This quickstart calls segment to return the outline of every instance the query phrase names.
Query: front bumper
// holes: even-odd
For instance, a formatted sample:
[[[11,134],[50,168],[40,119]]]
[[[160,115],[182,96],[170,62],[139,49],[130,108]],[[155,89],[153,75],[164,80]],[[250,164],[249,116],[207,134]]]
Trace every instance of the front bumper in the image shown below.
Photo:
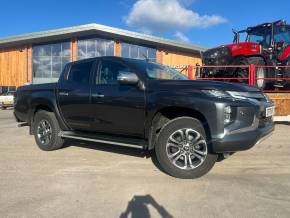
[[[218,131],[214,132],[219,134],[212,135],[211,143],[213,152],[220,153],[241,151],[246,150],[251,148],[259,141],[264,137],[268,136],[272,132],[274,131],[274,126],[273,117],[266,114],[267,108],[274,107],[273,102],[264,100],[259,100],[248,99],[243,101],[245,105],[236,105],[232,106],[233,110],[233,119],[231,123],[225,126],[221,125],[219,126]],[[218,123],[223,123],[222,116],[223,118],[223,110],[227,104],[220,104],[217,108],[219,118]]]
[[[265,137],[269,135],[270,133],[274,131],[274,124],[273,122],[269,122],[268,124],[262,127],[252,130],[248,131],[240,132],[233,134],[226,135],[221,139],[216,139],[212,141],[213,149],[213,151],[217,153],[232,152],[240,151],[249,149],[251,148]]]

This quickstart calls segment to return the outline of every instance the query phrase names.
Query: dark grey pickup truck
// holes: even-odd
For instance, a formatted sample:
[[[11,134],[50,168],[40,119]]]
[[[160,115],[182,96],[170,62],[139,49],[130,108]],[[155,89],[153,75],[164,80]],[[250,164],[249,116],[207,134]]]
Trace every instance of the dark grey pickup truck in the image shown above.
[[[274,130],[272,118],[274,111],[273,104],[264,93],[254,87],[221,82],[207,81],[193,81],[176,71],[163,65],[137,60],[113,57],[101,57],[69,63],[62,72],[58,83],[31,85],[18,88],[15,100],[15,116],[21,126],[26,125],[30,126],[30,133],[34,135],[37,144],[43,150],[49,151],[61,148],[65,139],[72,139],[105,143],[151,150],[156,156],[161,168],[170,175],[181,178],[197,178],[207,173],[214,165],[217,160],[235,152],[249,149],[264,137]]]

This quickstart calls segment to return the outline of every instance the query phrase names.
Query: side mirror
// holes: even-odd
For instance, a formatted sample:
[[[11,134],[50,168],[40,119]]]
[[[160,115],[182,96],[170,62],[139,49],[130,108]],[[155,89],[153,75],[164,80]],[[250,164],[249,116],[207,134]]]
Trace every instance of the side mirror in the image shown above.
[[[133,85],[138,83],[139,81],[139,79],[135,73],[129,72],[124,72],[120,71],[117,77],[117,80],[122,84],[131,84]]]

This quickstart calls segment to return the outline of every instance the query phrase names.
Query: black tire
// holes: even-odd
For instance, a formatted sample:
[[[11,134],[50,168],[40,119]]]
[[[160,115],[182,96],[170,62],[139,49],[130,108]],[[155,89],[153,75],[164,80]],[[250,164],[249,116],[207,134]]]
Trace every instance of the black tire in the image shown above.
[[[240,68],[235,68],[234,70],[233,77],[236,78],[240,78],[237,80],[233,80],[233,82],[236,82],[244,84],[248,84],[248,68],[244,67],[246,68],[242,68],[238,67]],[[238,65],[245,66],[249,65],[249,64],[246,58],[241,58],[237,60],[236,60],[234,64],[232,65]]]
[[[266,64],[263,58],[259,57],[249,57],[247,58],[242,58],[235,64],[240,65],[248,65],[253,64],[257,66],[265,66]],[[246,68],[237,68],[235,73],[235,77],[240,78],[246,78],[243,80],[238,80],[238,82],[244,83],[248,83],[248,69]],[[256,78],[267,78],[268,76],[268,72],[266,68],[257,68],[256,74]],[[270,82],[266,80],[261,79],[257,79],[259,80],[256,80],[256,86],[261,89],[264,89],[270,85]]]
[[[202,124],[199,120],[189,117],[181,117],[171,120],[166,124],[163,127],[160,132],[155,149],[156,156],[158,163],[159,161],[160,166],[164,172],[174,177],[186,179],[191,179],[200,177],[204,175],[209,172],[214,165],[217,159],[217,154],[212,153],[209,144],[206,139],[206,134],[204,128]],[[168,141],[170,136],[171,136],[180,130],[184,130],[186,129],[190,129],[195,131],[200,134],[200,139],[204,139],[206,143],[202,146],[206,147],[207,154],[202,162],[196,168],[192,168],[189,163],[189,158],[191,159],[191,163],[195,159],[195,155],[193,160],[190,158],[192,154],[187,157],[185,155],[186,163],[184,159],[184,165],[188,167],[188,169],[182,169],[175,165],[172,161],[168,155]],[[180,153],[177,156],[183,155],[181,153]],[[178,158],[178,161],[182,162],[182,158],[180,161]],[[199,142],[199,138],[197,137],[197,138]],[[179,152],[184,152],[185,150]]]
[[[266,80],[260,79],[258,78],[267,78],[269,73],[268,72],[267,68],[256,68],[256,78],[257,78],[256,82],[256,86],[261,89],[264,89],[269,86],[271,82]],[[259,57],[250,57],[248,58],[247,59],[249,64],[253,64],[257,66],[265,66],[266,64],[263,58]]]
[[[35,115],[33,125],[34,134],[35,140],[37,144],[40,149],[46,151],[50,151],[59,149],[63,146],[64,142],[64,138],[63,140],[59,135],[59,134],[61,130],[59,126],[58,122],[53,112],[43,111],[45,110],[39,110]],[[46,135],[51,135],[47,137],[49,138],[49,140],[44,140],[40,137],[42,130],[41,132],[41,127],[43,123],[48,125],[43,125],[45,126],[49,126],[50,131],[47,131]]]

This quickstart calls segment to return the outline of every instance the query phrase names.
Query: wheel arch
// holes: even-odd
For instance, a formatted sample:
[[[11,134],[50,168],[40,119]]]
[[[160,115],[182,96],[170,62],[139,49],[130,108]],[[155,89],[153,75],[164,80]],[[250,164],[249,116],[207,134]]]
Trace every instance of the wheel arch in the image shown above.
[[[66,130],[68,130],[69,129],[62,119],[61,115],[59,114],[59,110],[55,107],[57,107],[54,103],[44,99],[38,99],[38,100],[33,102],[31,108],[29,117],[30,121],[30,126],[32,126],[35,118],[35,114],[39,111],[42,110],[54,113],[61,129]],[[30,133],[33,134],[33,128],[30,128]]]
[[[169,121],[176,118],[185,116],[190,117],[197,119],[202,123],[209,141],[211,140],[211,134],[209,124],[206,118],[203,113],[198,110],[191,108],[185,107],[181,107],[172,106],[168,107],[165,107],[158,110],[154,115],[151,121],[151,123],[148,142],[149,142],[148,149],[150,150],[154,149],[158,136],[159,133],[163,126]]]
[[[35,115],[38,111],[42,110],[50,112],[54,112],[54,111],[51,106],[44,104],[38,104],[40,105],[36,105],[34,108],[33,114],[35,117]]]
[[[236,65],[236,63],[242,59],[243,59],[247,60],[246,59],[254,57],[263,59],[265,63],[267,63],[267,59],[261,54],[256,54],[252,55],[240,55],[233,57],[233,59],[232,64],[235,65]]]

